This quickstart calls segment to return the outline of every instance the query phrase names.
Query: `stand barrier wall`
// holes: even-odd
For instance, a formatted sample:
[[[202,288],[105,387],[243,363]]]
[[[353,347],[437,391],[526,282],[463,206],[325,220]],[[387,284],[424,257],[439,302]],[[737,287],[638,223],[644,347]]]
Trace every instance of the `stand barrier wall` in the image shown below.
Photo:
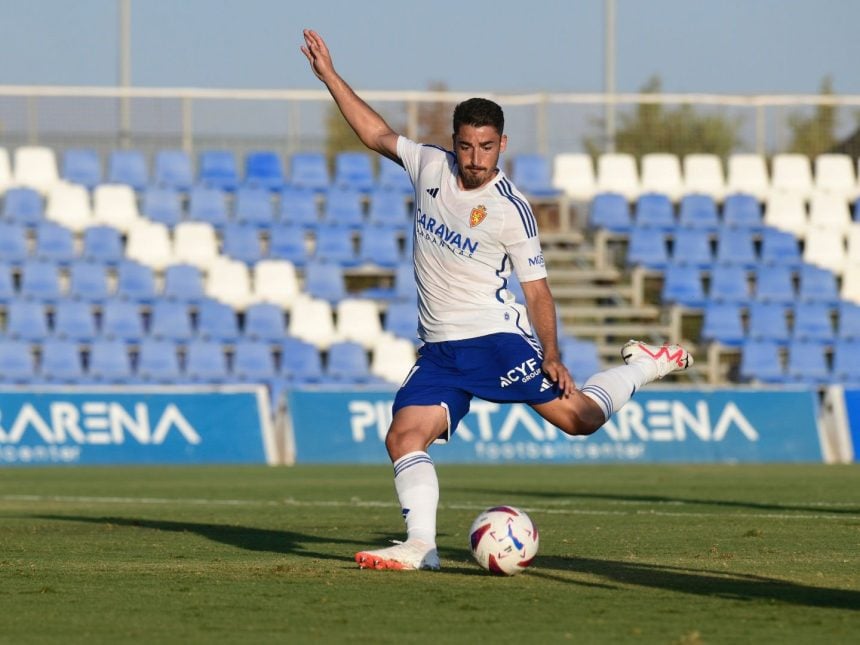
[[[64,464],[69,465],[130,464],[280,464],[267,390],[261,386],[213,387],[127,387],[31,389],[0,389],[0,466]]]

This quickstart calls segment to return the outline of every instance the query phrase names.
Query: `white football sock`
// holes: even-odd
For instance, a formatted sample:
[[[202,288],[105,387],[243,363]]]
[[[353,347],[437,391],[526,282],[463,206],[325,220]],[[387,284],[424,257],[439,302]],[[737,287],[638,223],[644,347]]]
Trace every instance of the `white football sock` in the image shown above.
[[[394,462],[395,486],[404,519],[406,523],[408,539],[416,538],[435,546],[436,528],[436,516],[439,497],[439,486],[434,464],[429,455],[423,451],[415,451],[405,455]]]
[[[595,401],[602,409],[607,420],[630,399],[637,390],[655,379],[656,375],[649,372],[646,365],[632,363],[630,364],[611,368],[593,375],[589,378],[581,389],[582,393]]]

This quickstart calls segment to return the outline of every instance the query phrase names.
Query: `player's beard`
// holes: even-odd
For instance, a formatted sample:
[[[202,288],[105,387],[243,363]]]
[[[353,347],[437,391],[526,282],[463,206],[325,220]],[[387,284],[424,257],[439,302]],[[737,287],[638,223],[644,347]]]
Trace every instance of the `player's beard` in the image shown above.
[[[481,169],[477,171],[466,169],[461,175],[461,179],[464,189],[468,190],[477,188],[487,181],[488,177],[487,169]]]

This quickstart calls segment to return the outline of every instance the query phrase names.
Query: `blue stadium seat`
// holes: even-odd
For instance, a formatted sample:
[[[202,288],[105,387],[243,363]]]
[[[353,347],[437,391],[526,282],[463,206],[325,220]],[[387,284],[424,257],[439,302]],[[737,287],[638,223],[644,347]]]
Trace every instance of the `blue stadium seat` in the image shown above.
[[[397,266],[395,270],[393,285],[392,299],[397,302],[408,302],[413,304],[417,304],[417,287],[415,279],[414,270],[411,262],[404,262]]]
[[[756,198],[752,195],[741,193],[734,193],[726,197],[723,203],[722,223],[726,226],[737,228],[746,228],[754,231],[758,231],[762,230],[762,214],[760,205]]]
[[[335,172],[334,181],[335,185],[354,189],[366,193],[370,191],[375,183],[370,155],[362,151],[346,151],[335,154]]]
[[[685,195],[680,199],[678,222],[680,226],[707,230],[712,232],[718,229],[720,222],[716,203],[712,197],[708,195],[695,193]]]
[[[393,269],[405,259],[401,256],[397,231],[388,227],[368,227],[361,230],[359,241],[359,263],[389,269]]]
[[[149,267],[132,260],[124,260],[117,267],[117,278],[116,295],[121,298],[136,302],[148,304],[154,301],[158,296],[156,288],[154,271]]]
[[[791,233],[773,228],[767,227],[762,230],[761,237],[761,244],[760,259],[762,263],[767,264],[783,265],[791,267],[799,267],[802,262],[802,258],[797,238]]]
[[[239,174],[235,156],[232,152],[223,150],[211,150],[201,152],[198,159],[198,182],[230,192],[235,191],[239,184]]]
[[[399,192],[405,196],[414,194],[414,188],[405,169],[398,163],[384,156],[379,156],[379,170],[377,180],[377,185],[384,190],[392,190]]]
[[[305,283],[304,290],[313,297],[325,300],[333,304],[343,299],[346,295],[345,278],[341,266],[332,262],[321,262],[316,260],[307,264],[305,268]]]
[[[758,381],[766,383],[779,383],[784,381],[785,375],[779,345],[773,341],[765,340],[755,340],[749,339],[742,345],[739,372],[742,379],[748,381]]]
[[[238,321],[235,311],[229,306],[215,299],[207,298],[199,302],[197,314],[197,336],[204,340],[213,340],[220,343],[231,343],[236,341],[240,336]]]
[[[749,310],[748,330],[747,335],[750,340],[767,340],[785,346],[790,338],[787,320],[785,304],[777,302],[763,302],[755,301],[750,303]]]
[[[273,259],[288,260],[295,266],[300,268],[305,266],[309,260],[309,254],[305,238],[305,229],[298,224],[286,225],[282,224],[274,227],[271,231],[269,245],[269,257]]]
[[[165,299],[188,303],[197,303],[206,297],[203,276],[199,268],[188,264],[177,264],[166,267],[164,274],[164,283],[162,295]]]
[[[845,301],[841,301],[838,305],[837,309],[838,313],[837,328],[837,334],[838,338],[848,340],[860,339],[860,305],[852,302]]]
[[[185,342],[191,339],[194,335],[189,307],[187,303],[171,300],[159,299],[153,303],[150,314],[149,335],[155,339],[177,342]]]
[[[758,262],[751,229],[724,227],[719,230],[717,237],[716,262],[720,264],[726,264],[737,265],[747,269],[754,269]]]
[[[338,342],[331,345],[328,350],[325,373],[328,380],[334,383],[343,383],[362,384],[371,382],[375,380],[369,369],[369,362],[366,350],[360,344],[353,342]]]
[[[245,311],[243,334],[247,339],[269,342],[277,342],[286,335],[286,321],[284,311],[280,306],[269,303],[258,303],[248,307]]]
[[[51,221],[43,221],[35,227],[35,255],[36,259],[51,261],[63,266],[68,266],[77,256],[74,235],[70,229]]]
[[[76,342],[89,343],[98,335],[92,303],[78,300],[63,299],[57,302],[54,309],[53,324],[53,334],[56,338]]]
[[[43,221],[45,216],[44,212],[45,206],[42,196],[35,189],[27,187],[12,187],[5,192],[3,203],[3,217],[6,221],[25,226],[32,227]]]
[[[284,187],[281,192],[279,217],[281,222],[288,225],[299,225],[305,228],[314,229],[321,224],[317,199],[317,194],[313,189],[305,187],[298,187],[289,185]]]
[[[0,303],[6,303],[17,297],[11,266],[8,263],[0,261]]]
[[[666,231],[675,230],[676,224],[672,202],[667,195],[660,193],[645,193],[637,199],[634,209],[633,219],[635,227],[644,228],[654,228]]]
[[[5,339],[0,339],[0,384],[24,384],[33,382],[36,377],[36,367],[30,344],[24,341]]]
[[[8,338],[39,342],[50,335],[46,308],[44,304],[35,300],[11,300],[6,307],[6,326],[5,333]]]
[[[671,256],[671,261],[675,264],[688,264],[702,268],[710,268],[714,263],[709,234],[707,231],[699,229],[688,229],[680,228],[675,230],[673,240]]]
[[[666,237],[665,233],[659,230],[644,228],[633,228],[630,233],[627,254],[627,264],[631,266],[642,266],[649,269],[664,270],[669,263]]]
[[[124,257],[124,248],[120,231],[112,227],[102,225],[89,227],[83,231],[83,241],[82,258],[89,261],[102,263],[108,265],[114,266],[120,263]]]
[[[137,191],[141,191],[149,184],[149,175],[146,158],[140,150],[115,150],[110,153],[108,161],[108,182],[126,184],[130,186]]]
[[[281,377],[290,382],[298,384],[308,384],[319,383],[325,380],[321,355],[315,346],[305,341],[292,337],[285,337],[281,344],[281,363],[279,373]]]
[[[262,244],[260,238],[258,229],[253,226],[235,223],[231,222],[225,226],[222,237],[222,254],[250,265],[254,264],[263,258]]]
[[[167,340],[145,338],[140,344],[135,373],[138,379],[144,383],[165,384],[177,383],[182,380],[179,361],[175,344]]]
[[[316,235],[316,245],[314,255],[314,262],[328,262],[337,264],[343,267],[353,267],[358,265],[359,261],[353,241],[353,230],[345,226],[325,226],[319,228]]]
[[[384,318],[384,330],[398,337],[406,338],[416,344],[419,342],[417,334],[418,321],[417,310],[414,304],[410,302],[392,302],[385,311]]]
[[[589,213],[589,222],[592,227],[603,228],[613,232],[625,233],[631,230],[633,221],[630,213],[630,209],[626,198],[622,194],[611,192],[604,192],[596,195],[591,201]]]
[[[133,381],[133,375],[131,363],[126,343],[121,340],[113,339],[98,338],[90,345],[87,372],[88,379],[96,383],[105,384],[126,384]]]
[[[325,156],[321,153],[314,152],[294,153],[291,158],[290,182],[291,186],[309,188],[317,192],[326,192],[331,184],[331,180]]]
[[[855,338],[851,339],[840,339],[834,344],[833,353],[833,363],[832,376],[834,381],[856,387],[860,387],[860,338]]]
[[[262,186],[252,185],[245,185],[236,190],[234,219],[238,223],[268,229],[274,224],[274,209],[271,192]]]
[[[751,293],[746,269],[742,266],[732,265],[717,265],[712,269],[708,296],[709,300],[714,302],[735,303],[744,303],[748,301]]]
[[[190,192],[189,201],[188,219],[192,221],[199,221],[206,222],[219,229],[223,228],[229,220],[225,191],[217,187],[204,184],[199,184],[194,186]]]
[[[269,343],[241,338],[235,343],[232,373],[235,378],[242,382],[249,383],[258,383],[269,384],[277,379],[273,355]]]
[[[193,176],[192,163],[189,155],[183,150],[164,150],[157,151],[154,163],[154,179],[156,184],[172,188],[186,193],[193,185]]]
[[[794,302],[796,296],[793,282],[791,269],[784,265],[761,265],[755,271],[755,281],[754,298],[760,301],[768,301],[789,304]]]
[[[730,302],[708,302],[705,307],[703,317],[703,325],[701,331],[701,337],[707,341],[714,341],[730,347],[738,347],[743,343],[746,337],[742,320],[741,305]]]
[[[69,290],[68,294],[70,298],[81,300],[91,303],[101,303],[110,297],[108,273],[104,264],[82,260],[77,260],[71,264],[69,275]]]
[[[814,341],[796,340],[790,340],[788,347],[788,354],[786,370],[786,380],[809,385],[820,385],[830,381],[831,375],[825,353],[825,347],[820,343]]]
[[[0,261],[13,265],[19,266],[29,258],[29,252],[25,228],[21,223],[5,222],[0,222]]]
[[[103,181],[103,170],[101,160],[98,153],[92,149],[76,149],[68,149],[64,152],[61,173],[61,177],[68,182],[85,186],[88,190],[92,190]]]
[[[511,170],[511,178],[518,189],[529,196],[537,198],[547,198],[559,196],[563,192],[554,187],[552,181],[552,163],[546,156],[539,154],[519,154],[513,158]]]
[[[102,308],[101,325],[101,336],[105,339],[134,343],[138,343],[145,335],[144,326],[139,304],[130,301],[113,299],[106,301]]]
[[[840,302],[839,289],[836,277],[830,270],[818,266],[807,264],[802,264],[799,271],[798,298],[805,302],[817,302],[835,306]]]
[[[832,319],[832,311],[829,305],[819,302],[800,302],[794,305],[794,320],[792,330],[792,339],[831,344],[835,340],[835,334]]]
[[[357,230],[365,225],[362,203],[362,194],[356,189],[340,187],[333,187],[326,192],[323,213],[323,225],[348,227]]]
[[[285,184],[283,166],[279,153],[272,151],[254,151],[245,155],[245,184],[258,184],[270,190],[281,190]]]
[[[142,214],[148,218],[172,228],[182,220],[182,213],[181,196],[177,188],[167,185],[159,185],[146,188],[143,194]]]
[[[689,307],[700,308],[704,306],[707,300],[705,294],[702,279],[701,270],[693,265],[680,265],[670,264],[665,268],[663,285],[661,295],[663,303],[678,304]]]
[[[186,379],[193,383],[208,384],[217,384],[226,382],[230,380],[227,360],[223,346],[220,342],[213,340],[195,339],[187,344],[184,374]]]
[[[410,215],[407,203],[402,192],[390,189],[374,188],[369,195],[369,207],[367,223],[372,226],[389,227],[404,232],[408,230],[410,222]]]
[[[560,350],[563,363],[568,369],[576,382],[581,386],[589,378],[601,370],[601,363],[596,343],[571,337],[563,337],[560,342]]]
[[[59,267],[55,262],[30,258],[22,264],[19,294],[25,298],[29,298],[45,302],[56,302],[62,295]]]
[[[41,346],[41,358],[39,364],[38,373],[41,380],[50,384],[77,384],[84,380],[84,373],[82,364],[80,347],[75,341],[63,339],[46,339]]]

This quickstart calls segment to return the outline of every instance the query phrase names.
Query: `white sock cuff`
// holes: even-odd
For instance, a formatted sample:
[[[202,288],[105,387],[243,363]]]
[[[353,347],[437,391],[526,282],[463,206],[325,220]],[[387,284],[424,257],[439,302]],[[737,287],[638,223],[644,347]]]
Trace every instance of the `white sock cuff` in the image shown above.
[[[434,463],[428,453],[424,451],[415,451],[402,456],[393,463],[394,472],[395,478],[405,471],[419,464],[428,464],[433,467]]]

